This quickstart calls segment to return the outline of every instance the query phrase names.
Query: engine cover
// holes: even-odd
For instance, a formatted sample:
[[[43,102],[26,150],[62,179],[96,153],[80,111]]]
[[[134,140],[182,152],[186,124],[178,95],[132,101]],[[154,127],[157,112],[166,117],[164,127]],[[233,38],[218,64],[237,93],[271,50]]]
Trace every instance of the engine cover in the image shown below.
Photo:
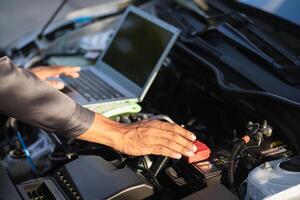
[[[60,182],[67,186],[68,189],[73,186],[78,192],[82,199],[90,200],[109,199],[143,199],[153,194],[152,187],[148,184],[140,177],[129,168],[116,169],[112,164],[97,156],[82,156],[66,165],[63,169],[59,171]]]
[[[287,161],[282,159],[274,161],[267,162],[256,168],[249,173],[247,180],[247,189],[246,200],[260,200],[278,193],[300,184],[300,172],[294,171],[287,171],[288,167],[286,165]],[[299,200],[300,194],[292,194],[297,196]],[[287,195],[283,200],[290,199]],[[284,170],[281,164],[284,163]]]
[[[147,198],[153,194],[153,188],[140,176],[139,176],[127,167],[119,169],[114,166],[110,163],[98,156],[79,156],[77,159],[67,164],[56,172],[54,176],[33,180],[19,184],[18,188],[24,199],[41,199],[45,197],[51,197],[51,199],[66,200],[72,199],[81,200],[98,200],[105,199],[124,200],[129,199],[131,200]]]

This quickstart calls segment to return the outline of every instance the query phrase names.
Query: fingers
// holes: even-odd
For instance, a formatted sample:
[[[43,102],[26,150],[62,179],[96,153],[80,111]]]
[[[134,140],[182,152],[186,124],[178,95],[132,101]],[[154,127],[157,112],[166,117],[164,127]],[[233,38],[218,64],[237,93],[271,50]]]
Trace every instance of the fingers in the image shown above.
[[[56,80],[47,80],[46,82],[51,86],[55,88],[55,89],[62,90],[64,87],[65,86],[63,82]]]
[[[52,66],[49,68],[56,72],[57,73],[61,74],[64,73],[71,73],[78,72],[82,69],[80,67],[76,66]]]
[[[151,121],[150,122],[150,126],[161,129],[161,130],[165,130],[169,131],[174,132],[191,141],[195,141],[196,140],[196,136],[192,133],[181,127],[175,124],[168,123],[155,120]]]
[[[197,147],[191,141],[184,138],[180,135],[174,132],[167,131],[163,131],[158,133],[160,137],[161,137],[170,141],[174,141],[175,142],[186,150],[193,152],[195,152],[197,151]],[[179,151],[177,152],[183,153],[183,151]]]
[[[77,72],[65,72],[67,73],[62,73],[65,75],[72,78],[77,78],[81,75]]]
[[[47,77],[51,77],[58,76],[61,74],[65,74],[67,76],[71,76],[69,77],[75,78],[79,77],[79,71],[82,69],[79,67],[63,66],[50,66],[52,67],[47,67],[47,71],[45,72]]]
[[[81,69],[80,67],[62,66],[53,66],[49,67],[43,66],[39,66],[41,67],[37,67],[30,69],[32,72],[42,80],[46,80],[47,78],[54,77],[58,77],[62,74],[66,74],[65,75],[70,77],[75,78],[79,77],[79,72]]]
[[[193,144],[193,142],[196,138],[196,136],[190,132],[175,124],[171,124],[158,121],[147,121],[149,122],[145,122],[144,126],[147,130],[147,132],[146,139],[149,146],[151,149],[151,146],[156,146],[165,147],[170,151],[171,149],[173,156],[174,158],[174,154],[178,154],[183,155],[189,157],[193,156],[195,151],[197,151],[197,147]],[[156,148],[156,154],[158,153]],[[165,153],[165,148],[163,153]]]
[[[180,159],[182,156],[181,154],[176,152],[172,150],[167,147],[163,146],[153,146],[151,150],[151,154],[158,155],[166,156],[172,158],[176,159]]]
[[[174,153],[178,153],[185,156],[190,157],[194,155],[194,153],[193,149],[188,148],[185,146],[179,144],[175,141],[171,139],[161,138],[157,138],[155,139],[153,145],[156,146],[162,146],[166,147]],[[192,147],[192,144],[191,145]]]

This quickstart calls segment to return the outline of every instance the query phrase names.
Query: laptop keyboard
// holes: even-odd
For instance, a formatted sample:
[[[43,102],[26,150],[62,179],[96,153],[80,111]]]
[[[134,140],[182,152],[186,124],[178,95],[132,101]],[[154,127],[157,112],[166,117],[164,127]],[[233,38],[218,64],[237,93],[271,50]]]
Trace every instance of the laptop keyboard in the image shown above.
[[[66,77],[62,77],[62,78],[68,85],[74,89],[89,101],[95,101],[113,99],[119,99],[125,97],[125,96],[115,89],[102,80],[92,72],[89,70],[84,70],[80,72],[80,77],[75,79]]]

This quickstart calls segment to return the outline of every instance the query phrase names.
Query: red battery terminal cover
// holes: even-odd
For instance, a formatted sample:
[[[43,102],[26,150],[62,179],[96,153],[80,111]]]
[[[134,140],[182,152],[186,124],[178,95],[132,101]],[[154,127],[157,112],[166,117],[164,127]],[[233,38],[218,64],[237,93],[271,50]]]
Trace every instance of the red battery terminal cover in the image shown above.
[[[203,143],[197,140],[194,143],[195,146],[196,144],[197,150],[194,155],[194,156],[188,158],[188,163],[193,163],[201,161],[206,160],[210,157],[211,150]]]

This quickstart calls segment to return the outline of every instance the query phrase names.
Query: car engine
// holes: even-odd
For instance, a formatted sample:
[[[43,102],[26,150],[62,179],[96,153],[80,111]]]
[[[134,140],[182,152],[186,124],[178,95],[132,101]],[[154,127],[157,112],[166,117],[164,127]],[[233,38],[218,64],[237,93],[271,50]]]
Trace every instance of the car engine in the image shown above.
[[[130,157],[119,153],[107,147],[87,142],[71,139],[59,138],[55,135],[35,128],[9,118],[3,127],[1,136],[6,138],[5,142],[1,144],[1,181],[10,180],[11,193],[0,193],[4,199],[10,199],[12,194],[19,192],[24,199],[178,199],[187,198],[196,199],[204,195],[217,195],[216,200],[224,195],[228,199],[236,199],[235,194],[242,199],[260,199],[298,185],[300,176],[299,167],[299,157],[294,157],[292,148],[274,137],[273,129],[265,120],[261,124],[250,122],[246,126],[244,132],[248,132],[249,140],[241,137],[237,129],[232,130],[232,135],[221,139],[222,135],[210,131],[199,119],[193,118],[183,125],[197,135],[198,140],[205,142],[211,151],[209,159],[189,163],[187,159],[175,160],[164,157],[156,156]],[[133,123],[137,121],[154,118],[164,120],[170,120],[168,116],[142,113],[118,116],[114,119],[124,123]],[[18,133],[22,135],[22,139],[18,138]],[[22,141],[28,146],[22,147]],[[198,190],[205,194],[197,193]],[[213,191],[205,191],[210,188]]]
[[[144,9],[155,14],[165,20],[179,26],[188,27],[189,31],[183,30],[182,36],[176,44],[159,73],[145,100],[141,103],[142,111],[116,115],[111,118],[121,123],[133,123],[143,120],[155,119],[178,124],[195,134],[198,140],[206,145],[208,158],[204,160],[189,160],[185,158],[178,160],[153,155],[136,157],[125,155],[105,146],[75,139],[67,139],[31,126],[15,119],[7,117],[0,118],[0,199],[20,199],[33,200],[44,199],[55,200],[144,199],[219,199],[228,200],[237,199],[256,200],[284,195],[284,198],[277,197],[277,199],[299,199],[300,169],[300,159],[298,155],[300,150],[299,128],[300,110],[297,105],[272,96],[253,80],[248,80],[247,75],[234,71],[228,64],[216,59],[217,53],[209,45],[219,48],[232,48],[232,57],[242,57],[254,63],[252,54],[248,57],[237,51],[238,47],[229,46],[218,34],[216,27],[205,28],[206,24],[184,7],[172,4],[168,9],[164,9],[165,4],[151,2],[139,5]],[[29,43],[23,42],[23,47],[13,48],[6,52],[16,63],[28,68],[43,65],[65,64],[70,65],[92,65],[104,48],[91,46],[91,41],[97,39],[97,32],[106,39],[110,36],[120,13],[118,12],[85,24],[80,22],[72,26],[68,24],[47,34],[47,48],[40,51],[41,44],[36,41]],[[232,14],[240,23],[246,18]],[[216,15],[216,19],[220,18],[215,8],[209,11]],[[260,77],[253,72],[253,77]]]

